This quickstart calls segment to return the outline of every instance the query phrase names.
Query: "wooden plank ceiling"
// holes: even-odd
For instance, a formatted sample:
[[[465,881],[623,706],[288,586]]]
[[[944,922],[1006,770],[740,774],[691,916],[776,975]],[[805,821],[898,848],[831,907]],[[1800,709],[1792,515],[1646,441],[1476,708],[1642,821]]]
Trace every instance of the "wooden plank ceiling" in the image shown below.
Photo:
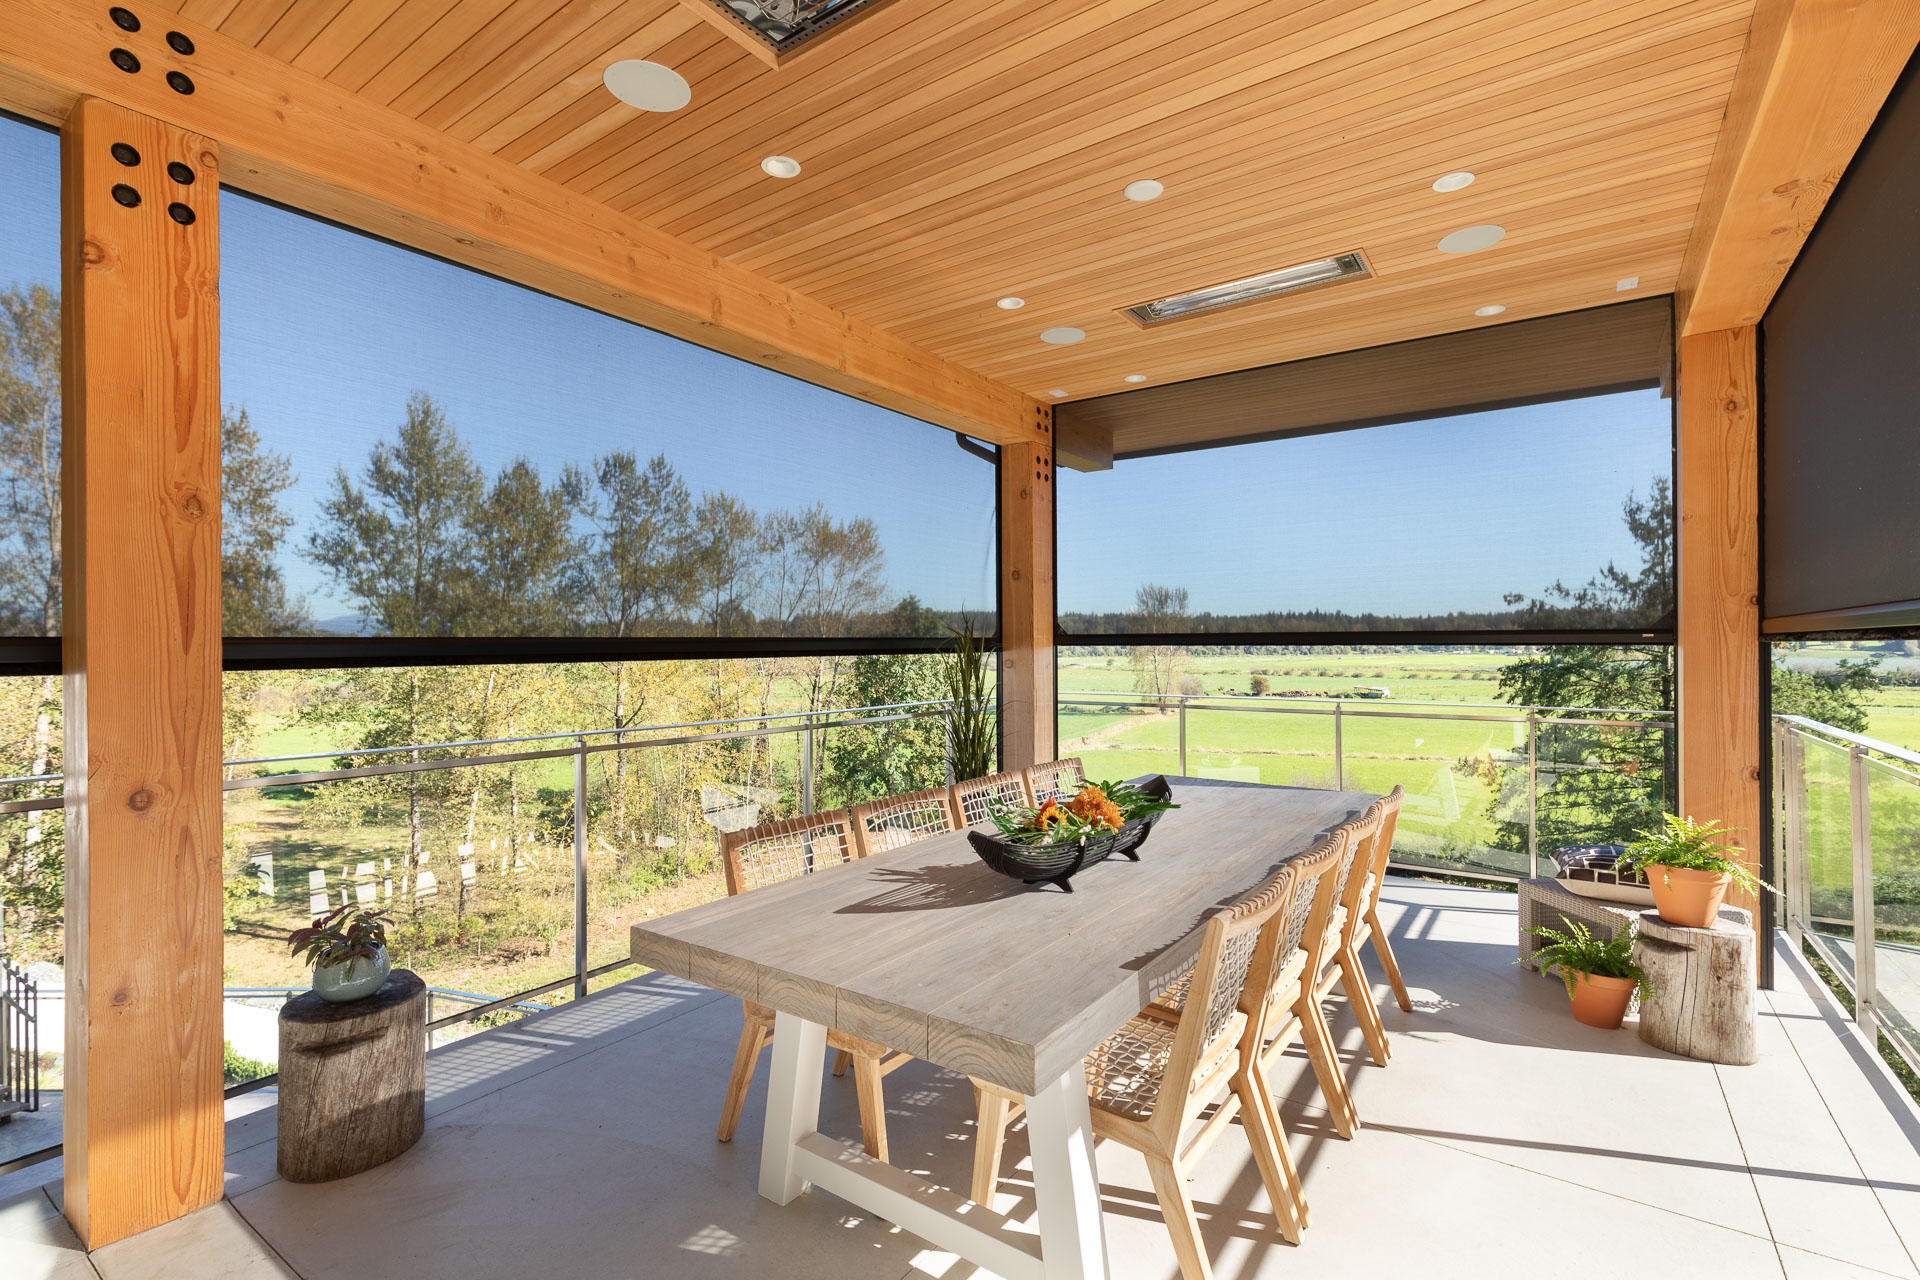
[[[1039,398],[1077,399],[1124,390],[1131,374],[1150,385],[1483,325],[1474,309],[1501,304],[1504,322],[1673,289],[1754,6],[1739,0],[894,0],[775,71],[678,0],[162,0],[195,19]],[[1123,306],[1353,249],[1365,250],[1374,278],[1143,330],[1118,313]],[[644,113],[617,102],[600,83],[606,64],[643,57],[674,67],[693,85],[693,103],[675,114]],[[1443,234],[1483,222],[1506,227],[1505,240],[1478,255],[1439,253]],[[758,167],[772,153],[800,159],[801,177],[776,181]],[[1146,177],[1167,186],[1152,204],[1124,200],[1121,187]],[[1056,325],[1085,329],[1085,343],[1051,347],[1038,334]],[[1433,179],[1462,168],[1478,176],[1464,191],[1435,193]]]

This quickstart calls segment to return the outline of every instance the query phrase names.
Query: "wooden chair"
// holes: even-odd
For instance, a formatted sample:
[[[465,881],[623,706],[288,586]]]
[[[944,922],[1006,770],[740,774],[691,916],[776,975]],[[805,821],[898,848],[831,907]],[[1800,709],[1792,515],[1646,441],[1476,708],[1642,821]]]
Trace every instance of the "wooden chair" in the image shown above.
[[[950,793],[945,787],[884,798],[854,806],[850,811],[853,830],[860,847],[860,856],[867,856],[906,846],[956,829]]]
[[[1409,1012],[1412,1008],[1405,984],[1388,936],[1378,919],[1377,908],[1391,854],[1397,822],[1405,796],[1404,787],[1398,785],[1379,804],[1382,810],[1382,821],[1375,837],[1371,858],[1366,861],[1367,891],[1364,897],[1364,909],[1352,924],[1348,948],[1353,954],[1355,969],[1359,969],[1359,948],[1371,942],[1400,1008]]]
[[[1077,793],[1086,780],[1085,769],[1080,758],[1068,758],[1031,766],[1024,771],[1029,791],[1035,804],[1042,804],[1049,799],[1069,799]]]
[[[740,831],[722,833],[720,843],[728,892],[735,896],[861,857],[859,837],[849,811],[839,811],[780,821]],[[881,1079],[899,1063],[889,1063],[886,1047],[829,1029],[828,1044],[836,1050],[835,1075],[842,1074],[850,1063],[854,1069],[864,1148],[874,1159],[887,1160],[887,1137]],[[733,1137],[762,1051],[773,1042],[774,1008],[743,1000],[743,1027],[729,1078],[716,1138],[725,1143]]]
[[[956,826],[962,828],[988,824],[995,804],[1016,804],[1033,805],[1035,801],[1023,773],[1001,772],[955,783],[949,789],[952,810]]]
[[[1400,786],[1389,795],[1371,806],[1357,826],[1360,836],[1352,870],[1343,893],[1339,935],[1333,957],[1318,981],[1318,994],[1324,997],[1337,979],[1360,1024],[1374,1062],[1384,1067],[1390,1059],[1391,1049],[1373,997],[1371,985],[1359,958],[1358,945],[1378,935],[1378,949],[1403,1010],[1410,1007],[1384,932],[1377,929],[1377,903],[1404,793]]]
[[[1309,978],[1333,963],[1343,916],[1338,910],[1344,868],[1351,868],[1360,831],[1357,819],[1334,829],[1289,863],[1296,873],[1296,887],[1288,915],[1281,927],[1274,965],[1268,976],[1268,1010],[1259,1057],[1263,1072],[1269,1073],[1296,1039],[1301,1040],[1340,1137],[1350,1139],[1360,1123],[1316,993],[1318,981]],[[1155,1002],[1164,1011],[1177,1012],[1185,1007],[1190,979],[1182,979]],[[1232,1119],[1231,1112],[1219,1124]]]
[[[1151,1004],[1086,1058],[1093,1136],[1126,1145],[1144,1155],[1185,1280],[1208,1280],[1211,1274],[1186,1182],[1201,1143],[1181,1144],[1182,1133],[1223,1089],[1242,1122],[1283,1236],[1296,1244],[1300,1236],[1298,1179],[1278,1126],[1276,1112],[1253,1053],[1245,1047],[1250,1028],[1258,1028],[1267,1004],[1263,980],[1278,935],[1268,924],[1289,912],[1296,884],[1295,868],[1287,865],[1238,902],[1214,914],[1205,924],[1200,954],[1188,983],[1189,1001],[1177,1015]],[[1014,1097],[997,1086],[976,1082],[982,1094]],[[976,1152],[976,1199],[980,1199],[980,1154]],[[990,1132],[983,1126],[978,1140],[984,1148]]]

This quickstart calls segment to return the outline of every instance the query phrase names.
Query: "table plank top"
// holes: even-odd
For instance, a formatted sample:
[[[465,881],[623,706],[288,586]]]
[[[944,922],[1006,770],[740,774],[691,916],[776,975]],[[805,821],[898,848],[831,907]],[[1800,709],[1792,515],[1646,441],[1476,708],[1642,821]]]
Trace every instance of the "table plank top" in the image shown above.
[[[1177,809],[1164,814],[1140,852],[1139,863],[1111,859],[1075,875],[1072,893],[999,876],[980,862],[960,831],[632,926],[632,957],[641,964],[866,1038],[1027,1095],[1064,1073],[1192,966],[1206,917],[1251,889],[1327,831],[1377,800],[1373,794],[1171,779]]]

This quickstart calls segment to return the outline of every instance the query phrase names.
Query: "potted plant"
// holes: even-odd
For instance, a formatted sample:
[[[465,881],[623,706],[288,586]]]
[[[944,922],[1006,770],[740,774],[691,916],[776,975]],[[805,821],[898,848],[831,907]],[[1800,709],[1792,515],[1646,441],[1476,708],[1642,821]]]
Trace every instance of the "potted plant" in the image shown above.
[[[316,918],[311,926],[293,931],[288,937],[291,953],[313,967],[312,989],[321,999],[338,1003],[354,1001],[373,994],[382,986],[391,969],[386,936],[387,912],[342,905],[325,916]]]
[[[943,674],[946,691],[951,704],[950,725],[951,763],[955,779],[971,779],[992,773],[996,767],[997,747],[995,727],[994,692],[989,682],[988,649],[974,631],[971,619],[964,620],[945,659]]]
[[[1734,882],[1750,892],[1775,891],[1736,857],[1740,847],[1720,842],[1723,837],[1734,833],[1715,824],[1666,814],[1661,829],[1642,831],[1638,841],[1630,845],[1622,863],[1633,866],[1649,882],[1661,920],[1684,927],[1712,928],[1728,889]]]
[[[1632,931],[1624,931],[1610,939],[1600,939],[1585,925],[1562,916],[1567,932],[1541,926],[1527,930],[1546,943],[1530,958],[1555,968],[1565,983],[1574,1017],[1584,1024],[1603,1029],[1619,1028],[1636,990],[1644,997],[1651,992],[1644,971],[1632,961]]]

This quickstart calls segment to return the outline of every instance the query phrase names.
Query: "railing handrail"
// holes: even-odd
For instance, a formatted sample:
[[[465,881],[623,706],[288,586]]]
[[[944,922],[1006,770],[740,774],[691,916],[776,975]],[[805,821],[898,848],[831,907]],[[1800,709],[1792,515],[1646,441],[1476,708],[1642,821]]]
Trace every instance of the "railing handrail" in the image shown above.
[[[585,738],[617,736],[622,740],[587,744],[583,749],[590,754],[719,741],[891,723],[944,715],[952,700],[930,700],[852,708],[823,708],[804,712],[752,714],[705,721],[635,726],[626,729],[578,731],[464,742],[342,749],[297,755],[223,761],[223,769],[250,765],[564,740],[575,742],[574,746],[536,751],[436,759],[342,769],[280,774],[264,774],[224,780],[223,790],[302,785],[310,782],[571,757],[581,753]],[[724,724],[760,724],[766,728],[662,738],[652,736],[627,741],[625,736]],[[33,800],[0,802],[0,813],[56,808],[62,803],[60,797],[41,797]],[[61,773],[0,779],[0,785],[63,782]],[[774,726],[772,722],[794,720],[801,723]],[[872,715],[868,712],[901,712],[905,714]],[[834,721],[835,716],[855,716]]]
[[[1809,718],[1787,714],[1780,714],[1773,717],[1775,721],[1815,735],[1833,739],[1895,758],[1920,767],[1920,752],[1919,752],[1864,735],[1841,729]]]

